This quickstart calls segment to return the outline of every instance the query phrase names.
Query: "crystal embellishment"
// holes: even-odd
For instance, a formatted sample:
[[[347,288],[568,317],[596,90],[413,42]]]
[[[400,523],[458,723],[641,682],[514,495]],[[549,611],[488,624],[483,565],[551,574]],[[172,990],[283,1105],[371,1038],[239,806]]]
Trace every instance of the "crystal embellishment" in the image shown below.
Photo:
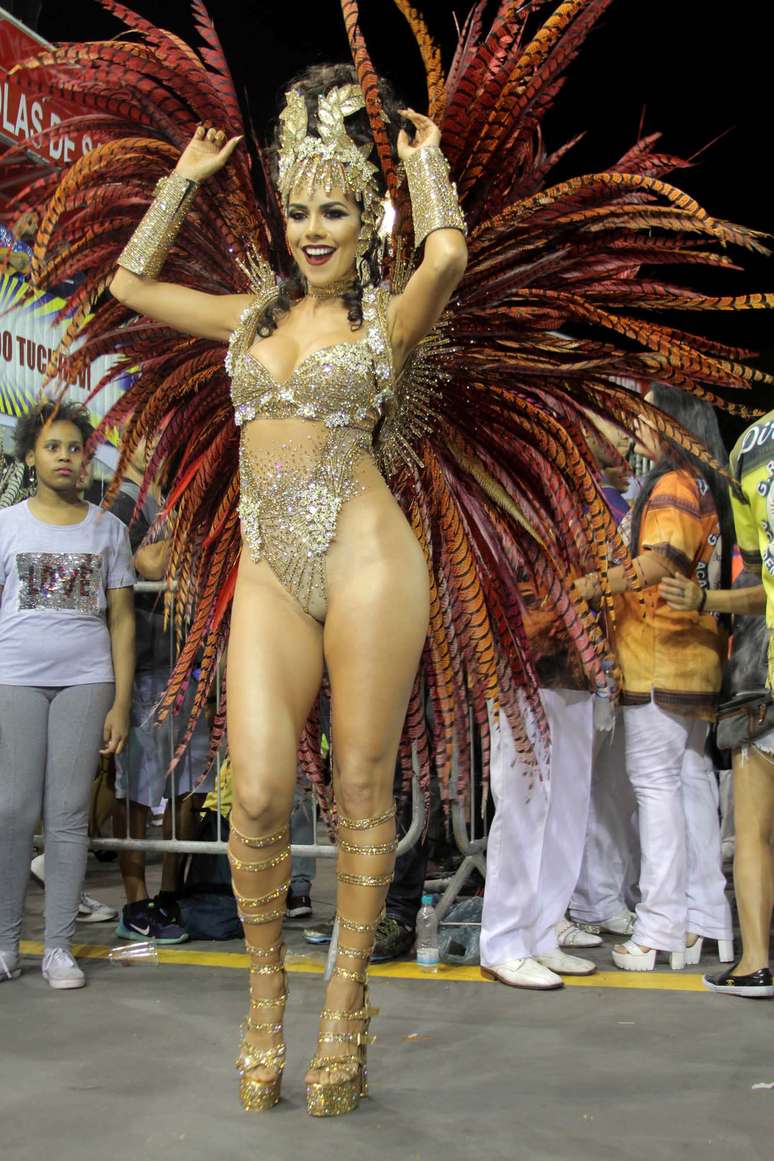
[[[324,609],[326,600],[325,557],[334,538],[341,506],[361,490],[356,473],[360,462],[373,457],[373,435],[385,402],[392,394],[390,351],[375,290],[368,287],[363,296],[364,336],[311,351],[284,383],[278,383],[250,347],[255,345],[256,312],[248,307],[231,343],[226,365],[230,373],[235,422],[241,429],[240,454],[240,515],[245,545],[254,562],[265,559],[283,584],[307,611]],[[309,432],[305,435],[282,428],[282,442],[267,439],[272,429],[262,421],[303,419]],[[254,424],[261,424],[260,436],[253,437]]]

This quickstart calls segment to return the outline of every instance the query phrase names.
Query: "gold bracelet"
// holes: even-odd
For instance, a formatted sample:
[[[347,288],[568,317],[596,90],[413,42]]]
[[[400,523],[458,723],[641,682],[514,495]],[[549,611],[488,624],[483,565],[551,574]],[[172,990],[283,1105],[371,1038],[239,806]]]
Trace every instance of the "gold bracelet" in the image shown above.
[[[415,245],[418,249],[429,233],[439,229],[458,229],[465,235],[467,231],[464,217],[458,201],[455,185],[450,181],[448,164],[439,147],[425,146],[415,150],[404,163],[412,207]]]
[[[156,278],[160,272],[198,189],[199,182],[184,177],[175,169],[170,174],[160,179],[157,184],[153,201],[118,259],[118,265],[136,274],[150,278]]]

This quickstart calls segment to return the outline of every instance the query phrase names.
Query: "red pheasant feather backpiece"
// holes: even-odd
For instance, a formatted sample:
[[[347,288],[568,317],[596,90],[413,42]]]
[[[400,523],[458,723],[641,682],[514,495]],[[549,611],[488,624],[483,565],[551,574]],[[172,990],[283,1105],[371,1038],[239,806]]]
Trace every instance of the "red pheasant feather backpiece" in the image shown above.
[[[744,362],[748,355],[674,324],[674,311],[771,309],[773,296],[707,297],[658,273],[658,266],[733,267],[733,249],[766,252],[760,234],[715,218],[665,178],[686,164],[657,150],[657,136],[644,137],[606,170],[550,185],[551,172],[574,142],[546,151],[541,127],[574,58],[611,0],[503,0],[487,23],[485,0],[473,4],[446,72],[418,5],[392,0],[413,31],[427,76],[428,96],[469,224],[470,264],[442,326],[419,350],[398,391],[399,407],[384,431],[383,461],[393,489],[426,553],[431,581],[431,617],[423,667],[411,700],[400,757],[408,774],[414,756],[427,776],[431,755],[445,789],[454,770],[459,791],[469,776],[473,722],[489,755],[489,707],[507,715],[518,747],[529,756],[524,710],[543,720],[522,592],[530,589],[573,650],[592,687],[607,683],[613,656],[599,621],[572,595],[571,578],[593,567],[605,574],[609,554],[626,555],[601,494],[599,476],[584,433],[589,411],[629,429],[640,418],[686,448],[705,454],[695,441],[628,387],[655,378],[749,415],[740,392],[772,379]],[[19,203],[41,205],[42,220],[34,255],[34,277],[40,285],[78,274],[68,337],[86,336],[66,368],[69,376],[99,354],[117,355],[115,375],[136,368],[135,381],[105,419],[103,431],[122,422],[126,433],[118,472],[141,436],[159,436],[148,479],[164,464],[168,511],[175,514],[170,573],[177,578],[176,625],[182,649],[159,713],[174,710],[196,664],[202,668],[193,714],[201,712],[225,643],[239,551],[237,433],[233,421],[221,345],[172,333],[103,296],[117,257],[150,201],[157,178],[169,170],[198,123],[206,119],[233,135],[246,133],[220,41],[201,0],[193,0],[195,24],[205,43],[198,52],[112,0],[100,1],[132,30],[132,39],[64,45],[23,66],[42,90],[77,97],[96,148],[66,171],[19,191]],[[247,147],[202,191],[165,266],[164,278],[218,294],[249,289],[237,261],[252,243],[280,271],[287,261],[260,143],[249,132]],[[373,65],[354,0],[340,4],[388,188],[397,190],[397,172],[387,148]],[[319,721],[313,716],[301,742],[301,765],[319,778]],[[224,733],[222,713],[212,729],[213,754]],[[432,737],[427,734],[426,695],[432,706]]]

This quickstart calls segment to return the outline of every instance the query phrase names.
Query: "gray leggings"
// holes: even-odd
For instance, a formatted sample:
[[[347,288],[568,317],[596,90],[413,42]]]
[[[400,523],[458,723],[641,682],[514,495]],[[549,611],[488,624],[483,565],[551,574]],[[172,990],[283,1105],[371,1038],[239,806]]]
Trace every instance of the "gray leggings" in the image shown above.
[[[24,902],[29,876],[33,837],[37,820],[43,816],[46,854],[45,947],[70,948],[86,866],[90,793],[102,742],[104,719],[114,700],[114,685],[106,682],[58,688],[0,685],[0,951],[16,953],[21,935]]]

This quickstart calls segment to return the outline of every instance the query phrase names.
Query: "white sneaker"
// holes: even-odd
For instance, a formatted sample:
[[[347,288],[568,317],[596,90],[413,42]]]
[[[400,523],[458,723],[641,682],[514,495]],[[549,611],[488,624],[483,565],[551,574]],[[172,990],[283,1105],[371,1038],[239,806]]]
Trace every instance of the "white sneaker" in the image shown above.
[[[480,971],[483,978],[501,983],[510,987],[537,990],[555,990],[564,986],[560,976],[553,972],[533,958],[522,958],[512,960],[490,967],[481,966]]]
[[[70,952],[61,948],[45,950],[42,965],[42,974],[52,988],[59,989],[72,989],[84,987],[86,981],[84,974],[78,966]]]
[[[30,868],[31,875],[41,887],[45,887],[44,854],[36,855],[31,861]]]
[[[109,921],[116,919],[118,915],[118,910],[82,892],[80,898],[77,917],[79,922],[88,923],[93,923]]]
[[[599,935],[587,931],[575,925],[570,919],[565,917],[556,926],[556,930],[559,947],[571,947],[588,948],[601,946],[604,942]]]
[[[611,933],[630,936],[634,930],[635,918],[635,914],[625,907],[620,911],[605,921],[599,924],[600,930]]]
[[[534,958],[546,968],[555,973],[562,975],[590,975],[596,971],[596,964],[591,960],[567,954],[560,950],[539,955]]]
[[[18,953],[4,952],[0,952],[0,983],[18,978],[21,974],[21,970],[20,961]]]

